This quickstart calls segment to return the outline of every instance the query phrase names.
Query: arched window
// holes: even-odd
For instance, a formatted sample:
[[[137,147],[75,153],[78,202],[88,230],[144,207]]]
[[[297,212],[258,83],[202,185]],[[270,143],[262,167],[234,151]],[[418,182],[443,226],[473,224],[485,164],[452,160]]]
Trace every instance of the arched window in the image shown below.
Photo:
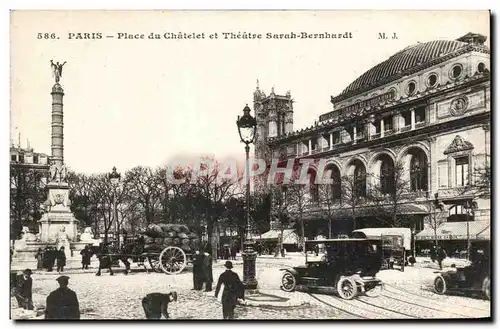
[[[419,150],[413,154],[411,160],[410,165],[410,169],[411,191],[427,191],[428,187],[428,183],[427,174],[428,171],[427,166],[427,157],[423,151]]]
[[[365,197],[366,195],[366,170],[363,164],[361,163],[356,163],[354,171],[354,179],[355,195],[358,197]]]
[[[309,192],[310,194],[311,202],[318,202],[319,200],[319,187],[317,183],[316,185],[316,172],[311,170],[311,171],[308,172],[309,184],[309,188],[310,188]]]
[[[383,194],[388,194],[393,193],[395,188],[394,183],[395,174],[393,160],[388,157],[384,157],[381,164],[379,178],[380,176],[380,189]]]
[[[330,171],[330,177],[328,177],[332,180],[331,189],[331,195],[332,201],[336,201],[340,200],[341,196],[341,178],[340,171],[337,166],[333,165],[331,166],[326,169]]]

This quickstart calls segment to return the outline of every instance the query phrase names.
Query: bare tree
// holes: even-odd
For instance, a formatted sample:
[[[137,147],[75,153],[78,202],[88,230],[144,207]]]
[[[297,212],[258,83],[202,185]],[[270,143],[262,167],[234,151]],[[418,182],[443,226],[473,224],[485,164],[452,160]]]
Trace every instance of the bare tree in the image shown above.
[[[144,167],[138,166],[126,172],[123,184],[123,188],[139,203],[144,212],[144,217],[147,224],[153,223],[158,218],[159,202],[160,204],[159,198],[160,190],[157,177],[156,178],[155,173],[150,167]]]
[[[300,227],[300,233],[302,248],[304,252],[306,251],[305,246],[305,215],[311,202],[310,189],[308,184],[292,184],[287,187],[286,200],[288,207],[291,216]]]
[[[14,165],[10,165],[10,208],[11,230],[12,239],[19,238],[22,226],[26,225],[32,229],[37,229],[36,221],[41,218],[42,213],[40,207],[47,198],[45,187],[46,174],[42,171],[38,171],[33,169]]]
[[[447,217],[443,212],[445,208],[445,205],[437,199],[437,194],[434,199],[427,198],[426,204],[427,203],[430,211],[427,217],[426,216],[426,221],[430,228],[434,231],[434,235],[435,244],[437,247],[438,243],[437,231],[438,227],[447,221]]]
[[[335,181],[331,184],[321,184],[319,187],[319,194],[320,212],[325,216],[328,221],[328,238],[332,238],[332,222],[339,214],[341,210],[339,206],[341,194],[340,196],[336,188],[337,183],[340,187],[341,181],[335,182]]]
[[[284,230],[290,226],[291,222],[290,214],[288,210],[289,200],[288,190],[288,186],[281,185],[283,186],[273,186],[270,191],[271,191],[271,199],[272,205],[271,215],[275,221],[278,225],[280,232],[278,243],[278,248],[277,253],[283,249],[283,240]]]
[[[361,183],[363,177],[356,179],[355,175],[346,175],[341,178],[342,183],[341,194],[341,204],[343,209],[347,209],[349,212],[352,220],[353,226],[353,230],[355,230],[357,226],[356,223],[356,212],[365,202],[366,186]]]
[[[402,223],[402,216],[400,219],[397,215],[402,213],[404,205],[411,195],[409,194],[411,182],[407,174],[403,162],[398,162],[393,166],[382,167],[379,175],[374,175],[372,176],[374,183],[370,185],[370,194],[369,198],[374,204],[382,218],[390,218],[390,221],[385,220],[390,227],[399,227]]]
[[[225,175],[223,164],[218,163],[214,158],[205,158],[201,168],[196,168],[197,171],[195,179],[195,183],[200,206],[205,209],[205,213],[206,227],[208,240],[212,248],[212,256],[215,257],[216,253],[216,246],[213,240],[213,232],[218,220],[225,210],[224,202],[236,193],[237,183],[241,182],[241,175],[237,173],[231,178]]]

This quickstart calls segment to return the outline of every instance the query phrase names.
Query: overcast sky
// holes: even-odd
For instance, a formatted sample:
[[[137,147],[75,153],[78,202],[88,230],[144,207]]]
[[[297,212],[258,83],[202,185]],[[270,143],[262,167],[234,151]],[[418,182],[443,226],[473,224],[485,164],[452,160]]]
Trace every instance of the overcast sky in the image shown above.
[[[195,156],[201,154],[214,154],[219,158],[234,157],[242,160],[244,149],[240,143],[235,122],[247,102],[251,106],[257,78],[266,95],[274,85],[276,94],[285,94],[289,89],[295,101],[294,127],[299,129],[311,125],[321,114],[331,110],[330,95],[337,95],[351,82],[367,70],[408,45],[438,39],[455,39],[469,32],[477,32],[489,37],[489,12],[382,12],[368,11],[346,12],[155,12],[16,12],[11,17],[11,134],[16,144],[20,132],[23,148],[28,138],[35,151],[50,154],[51,132],[51,88],[54,82],[49,60],[65,62],[61,83],[65,91],[64,104],[65,163],[73,170],[86,173],[109,172],[114,165],[122,172],[137,165],[158,166],[179,156]],[[223,40],[221,32],[241,32],[254,33],[324,32],[337,33],[352,32],[353,39],[279,40]],[[147,35],[152,32],[162,35],[166,32],[205,33],[205,40],[148,40]],[[69,33],[103,33],[101,40],[67,40]],[[104,37],[119,33],[146,34],[145,40],[120,40]],[[378,32],[397,33],[398,40],[377,40]],[[36,39],[39,32],[55,33],[60,39],[54,40]],[[209,35],[217,32],[220,39],[210,39]]]

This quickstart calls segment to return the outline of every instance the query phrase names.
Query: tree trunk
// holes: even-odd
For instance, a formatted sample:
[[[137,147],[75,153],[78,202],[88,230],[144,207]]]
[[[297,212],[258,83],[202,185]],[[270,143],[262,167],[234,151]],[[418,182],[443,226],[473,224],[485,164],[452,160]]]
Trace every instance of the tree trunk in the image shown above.
[[[332,237],[332,218],[330,217],[328,221],[328,238],[331,239]]]
[[[302,213],[300,216],[301,217],[300,221],[301,223],[302,239],[302,244],[303,252],[306,252],[305,235],[305,227],[304,222],[302,217]]]

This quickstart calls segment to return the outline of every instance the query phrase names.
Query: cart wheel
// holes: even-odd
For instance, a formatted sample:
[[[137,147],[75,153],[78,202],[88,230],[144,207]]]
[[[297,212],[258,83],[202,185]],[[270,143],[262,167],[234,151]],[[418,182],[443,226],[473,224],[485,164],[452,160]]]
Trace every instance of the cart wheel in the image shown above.
[[[489,301],[490,299],[490,279],[488,275],[483,281],[482,290],[485,296]]]
[[[337,284],[337,291],[340,297],[343,299],[349,300],[352,299],[357,295],[358,291],[357,285],[353,278],[351,277],[341,277]]]
[[[161,273],[162,271],[160,264],[160,261],[158,259],[150,257],[147,258],[150,265],[150,266],[154,272]]]
[[[287,292],[291,292],[295,290],[296,286],[296,280],[293,274],[287,271],[283,273],[282,280],[282,284],[281,288],[285,291]]]
[[[383,284],[377,284],[372,288],[368,290],[365,291],[365,295],[366,295],[369,297],[379,297],[381,294],[383,290]]]
[[[177,274],[183,271],[186,266],[187,262],[187,258],[185,252],[180,248],[173,246],[169,246],[162,251],[159,257],[161,269],[162,269],[164,273],[169,274]]]
[[[442,295],[446,293],[447,289],[446,281],[445,280],[443,276],[440,275],[436,277],[434,281],[434,291],[438,294]]]

